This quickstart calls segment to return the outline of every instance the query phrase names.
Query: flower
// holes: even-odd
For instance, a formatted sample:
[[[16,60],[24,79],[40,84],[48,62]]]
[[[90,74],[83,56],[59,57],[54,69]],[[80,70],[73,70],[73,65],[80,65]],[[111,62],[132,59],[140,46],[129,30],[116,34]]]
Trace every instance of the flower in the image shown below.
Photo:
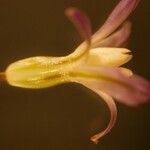
[[[93,142],[97,143],[100,138],[105,135],[111,130],[114,125],[117,115],[117,111],[115,103],[113,98],[120,102],[130,106],[136,106],[143,103],[150,101],[150,83],[144,79],[134,74],[129,70],[125,68],[119,67],[129,61],[132,57],[129,50],[125,48],[117,48],[120,47],[124,47],[126,44],[130,34],[131,28],[131,23],[126,20],[127,18],[136,7],[140,0],[121,0],[119,4],[117,5],[104,24],[95,34],[91,36],[91,25],[89,20],[85,13],[80,10],[76,8],[70,8],[66,10],[66,14],[76,27],[81,35],[85,40],[73,53],[67,56],[63,57],[52,57],[40,56],[23,59],[13,63],[8,66],[5,72],[0,73],[0,80],[6,80],[10,85],[19,87],[24,88],[34,89],[45,88],[59,84],[70,82],[76,82],[83,85],[88,88],[92,90],[105,100],[110,110],[111,116],[110,122],[105,130],[93,136],[91,139]]]

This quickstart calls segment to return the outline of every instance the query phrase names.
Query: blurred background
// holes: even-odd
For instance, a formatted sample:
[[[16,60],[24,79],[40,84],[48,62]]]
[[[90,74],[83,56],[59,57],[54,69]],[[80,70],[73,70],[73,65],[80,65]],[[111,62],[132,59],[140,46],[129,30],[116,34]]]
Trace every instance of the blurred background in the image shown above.
[[[32,90],[22,89],[10,86],[5,83],[0,83],[0,149],[3,150],[133,150],[150,149],[150,104],[146,104],[136,108],[130,108],[117,102],[118,112],[118,117],[117,122],[111,133],[101,139],[99,143],[95,145],[89,140],[91,136],[105,128],[109,120],[109,112],[103,100],[99,100],[99,97],[91,91],[76,84],[67,84],[40,90]],[[95,31],[100,27],[119,0],[41,0],[0,0],[0,70],[4,70],[11,63],[17,60],[33,56],[60,56],[69,54],[76,48],[81,41],[79,35],[71,24],[64,15],[64,9],[70,6],[75,6],[84,10],[88,14],[92,21],[93,31]],[[130,19],[133,24],[133,28],[129,46],[133,53],[134,58],[126,65],[138,74],[150,80],[150,63],[149,59],[150,51],[149,37],[150,33],[149,27],[150,21],[150,0],[143,0]]]

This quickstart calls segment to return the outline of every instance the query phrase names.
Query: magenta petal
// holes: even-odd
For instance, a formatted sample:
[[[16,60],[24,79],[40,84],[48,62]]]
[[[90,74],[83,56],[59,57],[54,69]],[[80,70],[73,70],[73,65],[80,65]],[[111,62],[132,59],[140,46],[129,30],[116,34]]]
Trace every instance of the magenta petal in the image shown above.
[[[91,139],[94,143],[98,143],[98,140],[102,137],[109,133],[115,124],[117,116],[117,110],[116,105],[113,99],[111,98],[113,97],[111,97],[105,93],[102,92],[98,90],[94,90],[97,94],[101,96],[107,104],[109,108],[111,115],[111,117],[109,123],[105,129],[99,133],[91,137]]]
[[[100,90],[104,92],[117,99],[118,101],[130,106],[136,106],[142,103],[149,102],[150,102],[150,82],[149,82],[138,76],[137,75],[127,76],[121,72],[122,71],[118,68],[96,67],[89,67],[85,68],[85,67],[81,69],[81,73],[82,72],[85,74],[84,77],[76,77],[76,82],[78,82],[82,84],[88,84],[92,87],[98,90]]]
[[[110,132],[114,125],[116,121],[117,115],[117,110],[116,105],[113,99],[112,98],[112,97],[101,91],[96,89],[93,87],[87,84],[85,84],[83,85],[94,91],[101,97],[103,98],[103,99],[106,103],[110,111],[111,116],[110,119],[109,123],[105,129],[99,133],[91,137],[91,141],[92,141],[97,144],[100,138],[104,136]]]
[[[131,32],[131,23],[129,22],[125,22],[121,28],[111,35],[105,39],[101,41],[94,44],[92,44],[92,48],[101,47],[120,47],[124,46],[125,42],[126,44],[128,40]]]
[[[115,8],[108,18],[104,24],[96,33],[93,37],[95,43],[98,39],[99,41],[103,39],[109,35],[117,29],[127,18],[136,7],[140,1],[141,0],[121,0],[120,2]]]
[[[91,24],[89,19],[84,12],[76,8],[72,7],[70,9],[69,7],[66,11],[66,14],[69,19],[70,19],[77,29],[81,35],[86,41],[87,39],[87,41],[90,46],[91,32]]]
[[[135,75],[130,76],[129,79],[131,82],[132,80],[132,86],[134,86],[134,88],[138,91],[140,92],[137,94],[137,98],[139,95],[139,97],[143,96],[143,99],[136,99],[139,100],[134,102],[138,104],[143,103],[144,103],[148,101],[150,102],[150,85],[149,81],[146,80],[137,75],[133,74]]]

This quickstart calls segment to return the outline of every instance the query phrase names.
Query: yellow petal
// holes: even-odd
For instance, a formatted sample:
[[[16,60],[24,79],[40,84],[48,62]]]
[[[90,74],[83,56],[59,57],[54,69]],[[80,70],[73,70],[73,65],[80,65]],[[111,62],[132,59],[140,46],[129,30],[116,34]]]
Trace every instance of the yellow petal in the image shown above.
[[[89,53],[88,64],[91,65],[107,66],[116,67],[120,66],[128,62],[132,57],[132,55],[128,54],[130,51],[130,50],[123,48],[94,48],[96,49],[91,49]]]
[[[129,69],[121,67],[120,68],[122,73],[123,73],[128,76],[134,75],[133,74],[133,72]]]

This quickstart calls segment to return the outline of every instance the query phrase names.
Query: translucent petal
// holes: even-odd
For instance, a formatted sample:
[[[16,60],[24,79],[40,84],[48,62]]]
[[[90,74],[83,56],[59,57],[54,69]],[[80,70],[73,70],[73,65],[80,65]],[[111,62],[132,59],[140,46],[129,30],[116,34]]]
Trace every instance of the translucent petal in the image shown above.
[[[140,1],[141,0],[121,0],[119,4],[117,5],[108,18],[104,24],[93,36],[93,43],[94,43],[103,39],[109,35],[117,29],[127,18],[136,7]]]
[[[118,68],[121,69],[121,72],[128,76],[132,76],[133,74],[133,72],[129,69],[121,67]]]
[[[119,68],[97,67],[82,67],[72,75],[74,81],[77,82],[78,82],[84,85],[86,84],[90,85],[89,88],[92,87],[98,90],[100,90],[104,92],[117,99],[118,101],[130,106],[136,106],[139,104],[144,103],[150,101],[150,83],[142,78],[136,75],[128,76],[125,74],[121,72]]]
[[[108,133],[110,132],[114,125],[116,121],[117,115],[117,110],[116,105],[114,101],[111,96],[110,96],[103,92],[94,88],[94,87],[87,83],[88,84],[83,84],[83,85],[97,93],[99,96],[103,98],[103,99],[106,103],[110,111],[111,117],[111,118],[108,125],[107,126],[104,130],[97,134],[91,137],[91,141],[92,141],[97,144],[99,139],[104,136]]]
[[[116,121],[117,115],[117,110],[116,105],[114,101],[111,96],[110,96],[105,93],[98,90],[94,90],[98,95],[102,97],[107,104],[109,108],[111,114],[111,118],[108,125],[107,126],[103,131],[91,137],[91,140],[95,143],[97,143],[99,139],[109,133],[113,127]]]
[[[90,42],[91,34],[91,24],[88,17],[87,17],[85,13],[77,8],[73,7],[66,9],[66,11],[65,12],[68,17],[75,26],[83,38],[84,39],[88,41],[89,42]]]
[[[87,62],[90,65],[107,66],[119,66],[124,64],[128,62],[132,57],[133,56],[127,53],[131,52],[127,49],[123,48],[94,48],[96,49],[91,49],[89,52],[89,54]]]
[[[83,56],[87,53],[90,48],[91,44],[91,24],[89,19],[84,12],[76,8],[72,7],[70,8],[68,8],[65,12],[67,16],[75,26],[85,41],[85,42],[78,47],[74,52],[75,53],[73,53],[68,56],[72,59],[76,59],[77,57],[77,59]]]
[[[92,44],[92,48],[101,47],[120,47],[124,46],[124,44],[128,41],[131,31],[131,23],[129,22],[125,22],[122,27],[111,35],[109,36],[105,39],[101,41],[96,42],[98,43]]]

